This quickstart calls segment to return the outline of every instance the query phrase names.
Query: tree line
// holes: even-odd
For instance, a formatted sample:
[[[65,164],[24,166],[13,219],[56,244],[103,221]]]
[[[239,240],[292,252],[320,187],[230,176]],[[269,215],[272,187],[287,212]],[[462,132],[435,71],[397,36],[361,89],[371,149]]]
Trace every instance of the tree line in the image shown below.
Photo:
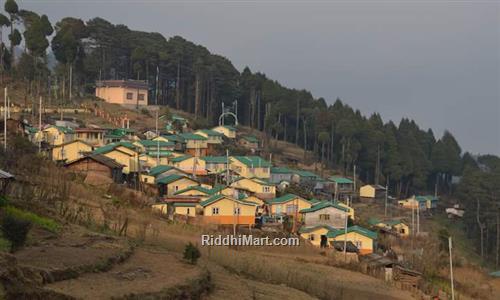
[[[226,57],[210,53],[205,47],[193,43],[179,36],[167,38],[158,33],[131,30],[126,25],[115,25],[101,18],[94,18],[87,21],[70,17],[64,18],[52,25],[46,16],[20,9],[14,0],[6,0],[4,9],[6,14],[0,14],[0,26],[9,30],[9,49],[5,43],[1,44],[2,77],[5,73],[26,83],[28,98],[43,94],[56,103],[72,102],[73,98],[91,94],[97,80],[114,79],[128,79],[147,80],[150,84],[150,104],[165,105],[191,113],[197,118],[215,124],[222,109],[222,104],[231,105],[236,99],[239,123],[260,130],[277,139],[294,143],[314,153],[319,161],[326,166],[340,170],[343,174],[351,175],[355,164],[362,181],[387,185],[399,196],[434,190],[436,182],[441,192],[450,192],[453,176],[461,175],[464,166],[462,150],[451,133],[446,131],[441,138],[436,138],[431,130],[423,130],[411,119],[402,119],[397,125],[391,121],[384,123],[379,114],[375,113],[368,117],[338,99],[329,106],[324,98],[316,98],[308,91],[288,88],[258,72],[252,72],[248,66],[240,73]],[[25,47],[19,58],[15,58],[16,48]],[[55,66],[48,66],[52,55],[56,61]]]

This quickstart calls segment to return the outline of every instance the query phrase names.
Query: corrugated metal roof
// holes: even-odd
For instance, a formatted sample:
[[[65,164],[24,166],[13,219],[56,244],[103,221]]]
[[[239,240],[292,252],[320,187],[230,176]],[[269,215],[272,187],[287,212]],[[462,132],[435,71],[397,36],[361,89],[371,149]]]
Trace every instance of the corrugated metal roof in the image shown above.
[[[0,179],[13,179],[14,177],[15,176],[5,171],[0,169]]]

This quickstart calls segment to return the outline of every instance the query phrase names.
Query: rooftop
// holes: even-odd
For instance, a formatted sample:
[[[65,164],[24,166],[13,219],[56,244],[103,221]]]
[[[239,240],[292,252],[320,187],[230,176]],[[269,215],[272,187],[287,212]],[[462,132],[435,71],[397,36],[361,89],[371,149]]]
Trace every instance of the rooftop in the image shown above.
[[[199,158],[201,159],[208,163],[226,164],[228,160],[229,159],[225,156],[205,156]]]
[[[254,168],[261,167],[267,168],[272,166],[271,163],[263,159],[259,156],[234,156],[232,157],[244,164],[245,166]]]
[[[303,198],[294,194],[290,194],[290,193],[276,198],[267,200],[268,203],[273,204],[284,203],[292,200],[296,198],[304,200]]]
[[[354,183],[353,180],[352,180],[348,178],[337,176],[331,176],[329,179],[329,180],[339,184],[352,184]]]
[[[129,88],[144,89],[148,89],[148,85],[146,81],[138,80],[103,80],[101,81],[97,81],[96,83],[96,87],[124,87]]]
[[[334,238],[338,236],[341,236],[345,234],[345,230],[348,233],[354,232],[362,235],[372,239],[376,239],[377,237],[377,233],[357,225],[349,227],[348,226],[347,230],[341,229],[335,229],[328,232],[327,235],[328,238]]]
[[[332,207],[343,211],[345,212],[349,212],[349,209],[345,207],[339,205],[328,201],[322,201],[315,204],[311,207],[306,209],[303,209],[299,212],[302,213],[308,213],[317,211],[328,207]]]

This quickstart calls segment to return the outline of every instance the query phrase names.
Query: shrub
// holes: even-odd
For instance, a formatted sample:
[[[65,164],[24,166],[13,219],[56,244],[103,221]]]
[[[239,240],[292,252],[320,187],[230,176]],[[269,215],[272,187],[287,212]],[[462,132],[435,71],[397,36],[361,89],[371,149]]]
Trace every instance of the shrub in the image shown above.
[[[4,207],[8,205],[9,202],[7,198],[3,196],[0,196],[0,207]]]
[[[56,232],[60,229],[60,225],[52,219],[40,216],[31,212],[22,210],[12,206],[8,205],[4,209],[6,214],[11,216],[37,225],[43,227],[43,228],[52,232]]]
[[[23,246],[27,238],[27,236],[31,228],[32,224],[30,221],[25,220],[17,218],[11,215],[6,215],[2,221],[1,227],[3,236],[9,240],[11,244],[11,253],[17,250]]]
[[[185,247],[183,257],[186,260],[191,264],[195,265],[198,259],[201,255],[201,254],[198,248],[190,242]]]

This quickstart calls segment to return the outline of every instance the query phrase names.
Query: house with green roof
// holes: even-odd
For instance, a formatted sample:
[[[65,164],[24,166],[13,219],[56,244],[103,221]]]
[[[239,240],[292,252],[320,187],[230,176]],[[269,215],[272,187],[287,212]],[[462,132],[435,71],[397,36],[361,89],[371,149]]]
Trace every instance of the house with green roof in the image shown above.
[[[208,139],[205,137],[201,135],[193,133],[183,133],[178,135],[179,136],[184,140],[185,153],[189,154],[193,156],[205,156],[207,155],[208,147]]]
[[[432,195],[425,195],[421,196],[416,196],[415,199],[420,202],[425,202],[426,209],[433,209],[437,208],[438,199],[439,198]]]
[[[330,230],[326,235],[328,239],[329,244],[333,244],[335,242],[350,242],[354,244],[358,250],[360,255],[365,255],[373,253],[375,249],[377,237],[377,233],[363,227],[356,225],[352,226],[346,228],[348,229],[338,229]]]
[[[330,181],[334,183],[334,187],[337,192],[352,192],[354,188],[354,181],[348,178],[340,176],[332,176],[328,178],[328,181]]]
[[[317,180],[321,180],[321,177],[318,175],[312,172],[305,170],[293,170],[293,177],[295,181],[300,182],[316,182]]]
[[[308,226],[310,227],[303,226],[299,229],[299,233],[302,238],[308,241],[313,245],[319,247],[328,247],[328,243],[327,232],[331,231],[336,229],[328,225],[317,225],[315,226]]]
[[[282,182],[286,182],[290,183],[292,179],[292,177],[293,171],[290,169],[286,167],[271,167],[270,172],[270,182],[277,184],[281,183]]]
[[[202,186],[191,186],[184,189],[178,191],[174,193],[174,195],[189,196],[209,197],[212,195],[211,191],[212,190]]]
[[[124,174],[139,172],[139,152],[133,144],[129,142],[119,142],[117,143],[112,143],[98,148],[93,151],[93,154],[100,154],[115,160],[115,161],[124,166],[123,171]]]
[[[221,125],[213,128],[211,129],[213,130],[223,134],[226,138],[233,139],[237,138],[236,137],[236,129],[234,126],[226,125]]]
[[[146,172],[141,173],[140,177],[141,181],[141,182],[149,184],[155,184],[157,179],[158,180],[169,175],[179,175],[184,176],[188,175],[184,172],[172,166],[166,165],[160,165],[153,167]]]
[[[221,133],[217,131],[209,129],[202,129],[194,132],[195,134],[200,135],[206,138],[208,146],[209,152],[210,154],[215,149],[216,145],[219,145],[223,143],[223,139],[224,135]]]
[[[276,193],[276,187],[272,184],[264,180],[257,178],[252,178],[238,177],[229,185],[232,187],[241,190],[249,191],[252,194],[262,199],[270,199],[275,197]]]
[[[199,158],[204,161],[205,161],[205,167],[208,173],[217,173],[222,172],[226,170],[228,166],[228,162],[231,159],[225,156],[204,156]]]
[[[279,197],[267,200],[266,199],[266,204],[268,207],[268,211],[271,216],[279,216],[283,215],[296,216],[300,219],[302,215],[298,212],[304,209],[310,208],[312,205],[309,201],[297,195],[293,194],[286,194]]]
[[[175,148],[175,143],[173,142],[158,140],[155,141],[151,140],[141,140],[134,142],[134,145],[140,149],[142,153],[156,152],[160,151],[173,151]]]
[[[206,164],[205,166],[205,161],[198,157],[193,156],[189,154],[175,157],[169,159],[169,163],[175,167],[189,174],[203,176],[207,175]]]
[[[159,188],[159,196],[169,195],[173,195],[177,192],[193,186],[198,186],[199,184],[197,181],[191,178],[184,175],[174,174],[159,178],[158,177],[155,181]]]
[[[73,129],[69,127],[50,125],[42,130],[43,136],[44,141],[51,146],[55,146],[69,142],[75,139],[75,134]]]
[[[259,149],[260,145],[260,142],[258,138],[252,135],[243,135],[239,140],[239,144],[246,148],[253,150],[255,150]]]
[[[224,225],[251,225],[255,224],[255,217],[257,209],[257,204],[252,202],[241,199],[236,199],[230,196],[219,194],[216,194],[198,204],[203,208],[203,215],[202,219],[204,223]]]
[[[253,177],[269,179],[270,177],[270,173],[271,163],[267,161],[259,156],[231,156],[230,169],[238,174],[243,177],[249,178],[253,178]]]
[[[322,201],[315,204],[308,208],[300,210],[304,224],[308,227],[313,226],[324,225],[328,225],[334,228],[344,228],[346,225],[347,219],[349,216],[349,209],[335,203],[328,201]]]

